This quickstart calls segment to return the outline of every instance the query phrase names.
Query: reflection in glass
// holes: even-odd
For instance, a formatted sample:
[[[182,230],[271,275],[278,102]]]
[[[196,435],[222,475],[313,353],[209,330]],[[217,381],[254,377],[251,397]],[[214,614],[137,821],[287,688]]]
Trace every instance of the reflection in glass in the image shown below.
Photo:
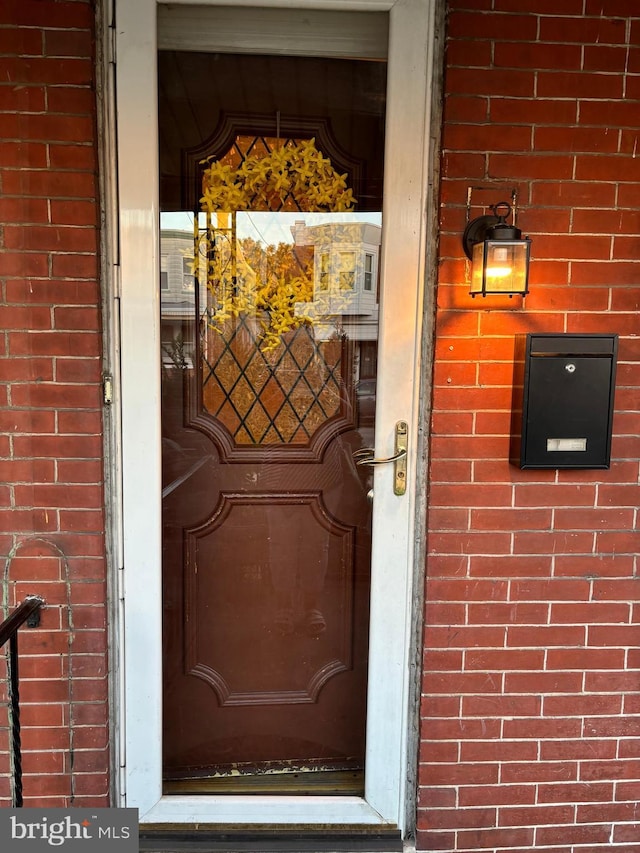
[[[198,310],[204,408],[226,425],[238,444],[308,443],[317,427],[338,412],[342,381],[355,388],[376,387],[370,378],[368,387],[360,385],[360,342],[376,341],[378,308],[372,282],[373,270],[377,269],[381,238],[381,215],[239,211],[234,215],[232,230],[228,213],[213,217],[200,212],[196,223],[192,213],[163,213],[161,222],[162,316],[163,365],[168,369],[194,367],[194,341],[184,340],[183,326]],[[340,342],[346,338],[355,346],[354,377],[342,377]],[[366,414],[367,428],[374,425],[370,411]]]

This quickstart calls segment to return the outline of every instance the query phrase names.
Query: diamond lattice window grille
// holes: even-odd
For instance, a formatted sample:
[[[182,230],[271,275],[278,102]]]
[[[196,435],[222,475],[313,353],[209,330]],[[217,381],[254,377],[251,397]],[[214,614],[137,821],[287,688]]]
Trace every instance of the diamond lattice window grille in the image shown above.
[[[280,347],[264,352],[260,318],[241,314],[213,327],[205,322],[201,348],[202,401],[205,410],[227,429],[238,447],[273,445],[298,447],[309,445],[313,436],[327,420],[339,414],[344,396],[344,377],[342,373],[342,341],[338,338],[317,341],[312,326],[304,325],[282,335]],[[249,156],[266,156],[277,146],[296,146],[301,139],[238,135],[220,162],[235,169]],[[303,211],[290,192],[283,200],[273,197],[269,210]],[[208,304],[202,314],[206,317],[213,309]]]

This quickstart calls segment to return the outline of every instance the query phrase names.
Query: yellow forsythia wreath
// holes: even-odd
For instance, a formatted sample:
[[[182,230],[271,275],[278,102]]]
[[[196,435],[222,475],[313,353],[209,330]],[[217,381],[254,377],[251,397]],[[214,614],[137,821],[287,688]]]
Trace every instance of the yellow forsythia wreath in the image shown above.
[[[294,201],[296,208],[304,212],[339,212],[352,210],[356,202],[346,182],[347,174],[337,174],[330,161],[315,146],[315,139],[310,139],[275,148],[268,153],[249,155],[236,168],[216,160],[208,160],[203,174],[201,208],[207,214],[208,226],[195,257],[207,253],[207,287],[211,296],[209,323],[220,331],[226,319],[245,313],[266,318],[262,320],[263,331],[262,348],[268,350],[279,346],[281,334],[313,320],[295,311],[296,303],[313,301],[313,259],[308,260],[298,274],[276,269],[266,273],[247,262],[235,232],[235,212],[246,210],[278,210],[290,196]]]

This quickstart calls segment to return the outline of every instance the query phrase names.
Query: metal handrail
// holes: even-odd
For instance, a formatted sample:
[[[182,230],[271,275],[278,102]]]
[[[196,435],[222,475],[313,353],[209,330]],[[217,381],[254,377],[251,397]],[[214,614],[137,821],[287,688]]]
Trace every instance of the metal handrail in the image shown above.
[[[13,807],[23,807],[23,802],[20,712],[19,703],[18,637],[18,631],[26,621],[30,627],[37,627],[40,621],[40,608],[46,603],[42,597],[36,595],[26,596],[24,601],[0,624],[0,648],[9,642],[8,676],[12,734],[11,741],[11,757],[13,772],[13,784],[12,803]]]

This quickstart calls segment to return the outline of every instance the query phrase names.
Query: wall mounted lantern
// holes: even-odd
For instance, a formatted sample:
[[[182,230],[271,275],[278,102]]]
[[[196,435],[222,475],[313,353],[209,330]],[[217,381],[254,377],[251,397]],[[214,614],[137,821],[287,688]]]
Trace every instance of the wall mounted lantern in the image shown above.
[[[505,221],[513,210],[508,202],[500,202],[490,207],[494,214],[477,217],[470,221],[465,228],[462,240],[465,253],[472,262],[470,293],[473,298],[477,295],[507,294],[511,297],[515,294],[525,296],[528,292],[528,278],[531,240],[527,237],[523,239],[521,230]]]

